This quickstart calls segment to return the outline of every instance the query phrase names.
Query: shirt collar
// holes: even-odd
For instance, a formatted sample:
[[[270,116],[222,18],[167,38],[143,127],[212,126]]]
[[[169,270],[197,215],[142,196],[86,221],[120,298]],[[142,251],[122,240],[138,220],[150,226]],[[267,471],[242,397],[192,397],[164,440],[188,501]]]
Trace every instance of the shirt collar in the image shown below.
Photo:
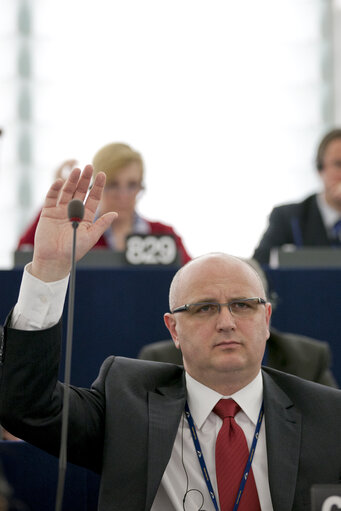
[[[327,229],[331,229],[334,225],[340,218],[340,212],[339,212],[330,206],[326,201],[324,193],[319,193],[316,198],[318,207],[320,211],[323,221]]]
[[[256,425],[263,397],[263,380],[260,370],[255,379],[251,381],[248,385],[230,396],[223,396],[217,392],[202,384],[190,376],[187,372],[185,373],[186,381],[188,404],[193,419],[198,429],[201,428],[214,407],[221,398],[226,397],[230,397],[234,399],[255,426]]]

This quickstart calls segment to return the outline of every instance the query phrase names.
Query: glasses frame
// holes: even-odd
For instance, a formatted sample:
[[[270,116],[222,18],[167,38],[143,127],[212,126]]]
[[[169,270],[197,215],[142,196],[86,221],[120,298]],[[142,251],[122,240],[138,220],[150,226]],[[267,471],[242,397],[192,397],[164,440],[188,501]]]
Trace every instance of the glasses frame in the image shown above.
[[[170,312],[173,314],[180,312],[188,312],[190,306],[207,305],[218,305],[218,313],[220,313],[223,306],[227,306],[231,315],[236,316],[236,315],[231,309],[231,305],[233,304],[242,302],[243,303],[251,301],[255,301],[259,304],[264,305],[267,303],[265,299],[258,297],[250,297],[252,298],[247,298],[235,299],[230,301],[226,303],[212,302],[200,302],[185,304],[174,309]]]
[[[140,191],[144,190],[144,186],[142,182],[141,183],[137,183],[124,185],[119,185],[119,186],[114,183],[113,183],[108,182],[105,186],[104,191],[108,193],[113,193],[117,195],[123,193],[130,196],[137,195]]]

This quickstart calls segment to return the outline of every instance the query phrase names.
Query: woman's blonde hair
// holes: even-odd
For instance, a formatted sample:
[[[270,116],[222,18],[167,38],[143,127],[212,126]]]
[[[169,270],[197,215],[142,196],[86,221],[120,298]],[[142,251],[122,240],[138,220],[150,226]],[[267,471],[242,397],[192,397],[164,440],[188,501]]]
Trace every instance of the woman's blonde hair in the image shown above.
[[[144,167],[142,157],[139,153],[126,144],[120,143],[110,143],[99,149],[93,158],[94,175],[101,171],[107,175],[107,184],[114,179],[118,172],[128,165],[134,162],[140,164],[141,170],[141,181],[143,177]]]

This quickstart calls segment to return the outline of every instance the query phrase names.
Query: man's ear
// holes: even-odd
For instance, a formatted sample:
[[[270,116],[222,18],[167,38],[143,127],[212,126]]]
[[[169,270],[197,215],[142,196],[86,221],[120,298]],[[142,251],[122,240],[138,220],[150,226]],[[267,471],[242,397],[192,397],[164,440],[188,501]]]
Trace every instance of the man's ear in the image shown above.
[[[270,336],[270,324],[272,312],[272,308],[271,304],[267,302],[265,305],[266,322],[267,324],[268,330],[268,334],[267,341]]]
[[[177,324],[176,319],[173,314],[169,313],[165,313],[164,316],[164,321],[166,326],[170,333],[174,343],[177,348],[179,348],[180,347],[178,339],[177,330]]]

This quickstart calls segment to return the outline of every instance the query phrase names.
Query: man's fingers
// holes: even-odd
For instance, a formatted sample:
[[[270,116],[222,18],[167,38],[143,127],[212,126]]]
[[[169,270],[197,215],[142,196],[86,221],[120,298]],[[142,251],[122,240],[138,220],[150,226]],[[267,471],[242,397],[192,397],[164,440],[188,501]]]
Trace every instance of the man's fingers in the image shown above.
[[[59,178],[52,184],[46,196],[44,204],[44,207],[47,208],[55,207],[57,203],[60,192],[63,186],[64,182],[63,180]]]
[[[85,207],[88,212],[95,214],[97,208],[102,195],[106,180],[106,176],[104,173],[100,172],[95,178],[92,186],[88,196],[85,203]]]
[[[96,221],[91,227],[94,233],[94,235],[97,239],[96,240],[107,230],[118,215],[116,212],[109,212],[103,215],[98,219]]]
[[[83,201],[88,193],[93,173],[93,169],[92,165],[86,165],[81,175],[77,184],[76,190],[74,192],[73,198]]]
[[[94,246],[100,237],[110,226],[114,220],[118,215],[114,212],[110,212],[103,215],[98,219],[97,219],[95,223],[87,224],[84,220],[80,225],[78,229],[79,241],[82,231],[86,232],[87,243],[88,247],[86,249],[85,253],[93,246]],[[79,256],[82,257],[83,253]]]
[[[59,204],[66,204],[74,198],[76,198],[83,201],[88,191],[92,175],[92,165],[87,165],[82,172],[77,168],[73,169],[65,183],[62,190],[59,200]]]
[[[73,199],[77,199],[83,202],[85,201],[85,208],[84,221],[92,222],[104,189],[106,179],[106,175],[102,172],[96,175],[93,185],[89,192],[89,186],[91,182],[93,171],[92,165],[87,165],[82,172],[79,168],[74,168],[64,183],[60,178],[52,184],[45,199],[44,208],[54,208],[58,206],[66,206]]]
[[[100,217],[94,224],[95,228],[100,231],[101,231],[101,235],[107,229],[118,216],[118,213],[114,212],[108,212]]]

